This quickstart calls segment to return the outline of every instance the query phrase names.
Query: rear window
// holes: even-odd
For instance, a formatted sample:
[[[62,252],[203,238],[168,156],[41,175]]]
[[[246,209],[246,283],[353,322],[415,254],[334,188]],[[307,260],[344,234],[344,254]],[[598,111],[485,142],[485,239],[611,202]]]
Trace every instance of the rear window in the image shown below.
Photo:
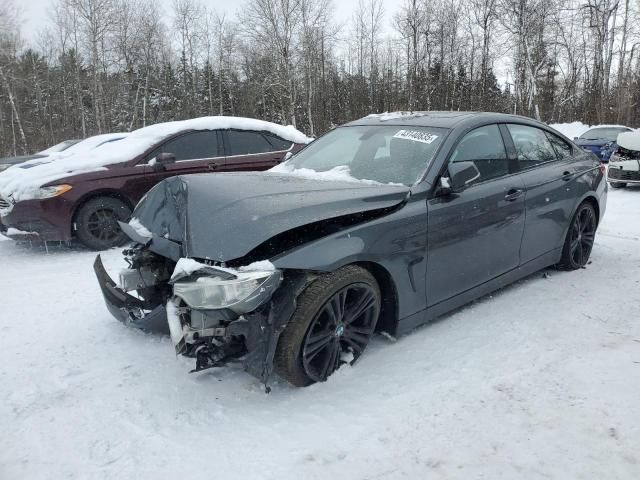
[[[545,132],[550,141],[554,148],[559,159],[563,160],[572,157],[572,148],[569,143],[568,143],[559,137],[549,132]]]
[[[275,135],[268,133],[261,133],[271,145],[273,151],[282,151],[287,150],[292,147],[292,142],[283,139]]]
[[[256,154],[279,150],[283,150],[287,148],[275,148],[271,142],[267,140],[265,136],[259,132],[251,131],[247,131],[229,130],[227,133],[228,142],[231,156],[239,155]]]
[[[546,132],[538,128],[519,124],[508,124],[507,127],[512,138],[516,151],[519,168],[519,170],[525,170],[547,162],[554,161],[558,159],[556,152],[546,135]]]

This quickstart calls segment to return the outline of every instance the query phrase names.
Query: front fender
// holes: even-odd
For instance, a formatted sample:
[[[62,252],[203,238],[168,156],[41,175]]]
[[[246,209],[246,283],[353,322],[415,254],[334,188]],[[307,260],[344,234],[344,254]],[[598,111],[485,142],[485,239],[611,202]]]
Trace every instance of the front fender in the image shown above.
[[[348,264],[359,263],[374,264],[387,272],[398,293],[398,320],[427,308],[425,291],[427,224],[426,203],[415,201],[388,215],[343,230],[309,242],[277,255],[270,259],[276,268],[284,270],[296,270],[320,272],[330,272]]]
[[[360,261],[371,261],[365,250],[365,242],[362,238],[348,234],[338,234],[315,241],[301,247],[278,256],[271,261],[277,269],[307,270],[327,272],[333,271],[345,265]]]

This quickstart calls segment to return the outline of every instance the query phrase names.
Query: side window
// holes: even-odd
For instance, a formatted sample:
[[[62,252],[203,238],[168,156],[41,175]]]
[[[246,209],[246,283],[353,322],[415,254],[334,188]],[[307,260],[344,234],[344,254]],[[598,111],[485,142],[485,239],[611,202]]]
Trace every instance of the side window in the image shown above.
[[[274,151],[273,147],[261,133],[252,131],[230,130],[227,132],[231,156],[238,155],[256,154]]]
[[[554,149],[543,130],[529,126],[514,124],[508,124],[507,126],[514,143],[516,151],[519,166],[519,170],[526,170],[540,164],[556,160],[558,158]]]
[[[176,157],[176,161],[180,161],[211,158],[218,156],[218,145],[217,136],[215,131],[197,131],[185,134],[170,140],[166,142],[155,150],[148,157],[149,160],[161,153],[173,153]]]
[[[500,177],[509,173],[509,162],[501,135],[498,126],[494,124],[478,128],[466,134],[457,146],[449,160],[450,163],[463,162],[470,162],[474,163],[479,173],[479,177],[472,183],[476,183]]]
[[[549,132],[545,132],[548,138],[552,144],[558,158],[562,160],[569,159],[572,155],[572,149],[570,145],[559,137]]]
[[[292,146],[292,142],[283,139],[273,134],[269,133],[261,133],[272,146],[272,151],[281,151],[288,150]]]

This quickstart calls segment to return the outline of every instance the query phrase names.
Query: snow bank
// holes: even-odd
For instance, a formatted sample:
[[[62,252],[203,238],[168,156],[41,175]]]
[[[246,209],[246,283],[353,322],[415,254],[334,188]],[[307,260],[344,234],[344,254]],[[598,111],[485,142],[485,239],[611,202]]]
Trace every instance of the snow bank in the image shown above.
[[[231,129],[265,131],[272,133],[284,139],[295,143],[306,144],[313,140],[291,126],[284,126],[264,121],[239,117],[219,117],[207,117],[157,124],[134,131],[115,145],[108,143],[91,150],[89,154],[81,152],[75,154],[58,156],[55,161],[33,165],[29,165],[25,168],[10,168],[0,174],[0,196],[18,201],[34,198],[37,191],[43,185],[74,175],[94,172],[104,170],[106,166],[120,163],[131,160],[165,138],[186,130],[200,130]]]
[[[572,140],[576,137],[578,137],[587,131],[592,128],[601,127],[618,127],[629,128],[623,125],[606,124],[600,125],[593,125],[589,126],[581,122],[576,121],[576,122],[565,123],[561,123],[549,124],[549,126],[558,131],[567,137]]]
[[[590,129],[591,127],[580,122],[571,122],[569,123],[563,123],[549,124],[549,126],[561,133],[567,137],[572,140],[576,137],[578,137],[583,133]]]

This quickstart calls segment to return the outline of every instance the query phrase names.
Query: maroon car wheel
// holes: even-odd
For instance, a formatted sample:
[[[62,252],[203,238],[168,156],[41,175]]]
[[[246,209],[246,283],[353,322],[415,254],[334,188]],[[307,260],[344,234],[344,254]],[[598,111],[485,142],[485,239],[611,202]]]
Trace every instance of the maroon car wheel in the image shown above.
[[[128,221],[131,214],[131,209],[126,203],[116,198],[110,197],[99,197],[90,200],[83,205],[78,212],[75,223],[77,237],[86,247],[96,250],[101,250],[121,245],[126,242],[127,238],[118,225],[118,221]]]

